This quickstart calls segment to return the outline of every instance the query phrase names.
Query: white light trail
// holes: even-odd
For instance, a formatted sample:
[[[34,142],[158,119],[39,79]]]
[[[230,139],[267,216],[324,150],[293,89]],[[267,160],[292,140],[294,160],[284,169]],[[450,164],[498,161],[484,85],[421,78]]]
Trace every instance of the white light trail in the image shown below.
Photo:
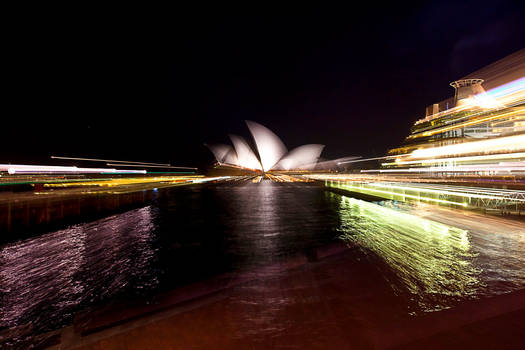
[[[5,171],[11,174],[36,174],[41,173],[64,174],[73,173],[77,174],[82,173],[119,173],[142,174],[147,174],[146,170],[119,170],[111,168],[79,168],[75,166],[55,166],[33,165],[4,164],[3,164],[0,164],[0,171]]]
[[[452,162],[458,162],[481,161],[503,159],[516,159],[525,158],[525,152],[521,152],[519,153],[508,153],[491,155],[477,156],[462,157],[444,158],[436,158],[420,160],[410,161],[405,161],[400,158],[396,159],[396,162],[388,163],[382,163],[382,166],[393,165],[398,165],[421,164],[437,163]]]
[[[147,165],[141,164],[131,164],[113,163],[106,163],[107,166],[111,166],[128,167],[149,167],[153,168],[180,169],[196,170],[199,168],[190,167],[170,166]]]
[[[166,166],[170,166],[170,164],[164,163],[139,162],[135,161],[130,161],[112,160],[102,159],[88,158],[72,157],[54,156],[49,157],[52,159],[71,160],[89,161],[100,162],[124,163],[133,164],[144,164],[153,165]]]
[[[440,147],[420,149],[413,151],[409,156],[409,158],[434,158],[443,156],[464,155],[475,153],[479,153],[514,152],[525,150],[525,135],[516,135],[512,136],[504,137],[479,141],[468,142],[460,144],[449,145]]]
[[[388,159],[395,158],[395,156],[383,156],[383,157],[365,158],[355,160],[341,161],[337,163],[338,165],[352,163],[367,161],[374,160],[384,159]]]

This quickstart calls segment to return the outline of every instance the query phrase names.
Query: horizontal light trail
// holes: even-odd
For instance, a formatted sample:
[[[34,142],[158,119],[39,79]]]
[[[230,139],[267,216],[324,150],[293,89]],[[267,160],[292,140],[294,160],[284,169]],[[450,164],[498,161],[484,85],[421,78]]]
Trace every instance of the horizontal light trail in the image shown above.
[[[393,195],[411,198],[421,200],[439,203],[448,204],[459,205],[457,206],[467,207],[468,205],[467,203],[463,203],[445,200],[419,196],[404,194],[388,191],[369,188],[365,188],[357,186],[354,186],[346,184],[341,184],[345,188],[354,189],[358,191],[366,194],[366,192],[382,193],[383,194]]]
[[[306,177],[313,179],[325,181],[344,182],[375,183],[401,184],[414,187],[433,188],[440,188],[455,189],[465,191],[500,193],[521,194],[525,196],[525,191],[506,189],[468,186],[440,184],[431,184],[424,181],[423,183],[417,182],[411,182],[417,180],[416,178],[409,182],[392,180],[397,178],[393,177],[380,178],[379,182],[377,175],[361,175],[339,174],[337,175],[313,174],[311,175],[302,175]]]
[[[233,176],[221,176],[219,177],[210,177],[195,179],[191,181],[194,183],[204,183],[212,181],[219,181],[228,180],[233,178]]]
[[[87,161],[102,162],[122,163],[135,164],[147,164],[152,165],[167,166],[171,166],[170,164],[164,163],[139,162],[135,161],[131,161],[111,160],[103,159],[87,158],[71,157],[55,156],[51,156],[51,159],[73,160]]]
[[[486,188],[480,187],[475,187],[452,185],[437,185],[425,184],[425,185],[417,183],[402,183],[408,186],[416,187],[421,188],[434,188],[445,189],[455,191],[459,191],[475,193],[482,193],[507,195],[513,195],[517,194],[525,196],[525,192],[524,191],[505,189]]]
[[[482,172],[499,172],[508,173],[517,172],[517,174],[521,174],[521,172],[525,172],[525,162],[513,162],[512,165],[502,162],[503,163],[476,165],[475,164],[469,165],[461,165],[453,166],[453,165],[430,167],[407,168],[393,169],[375,169],[361,170],[362,173],[458,173],[469,172],[473,173]]]
[[[105,178],[103,179],[71,179],[49,180],[37,180],[29,181],[31,180],[23,181],[12,181],[0,182],[0,186],[22,185],[25,184],[41,184],[62,183],[86,182],[91,181],[95,182],[98,181],[105,181],[112,180],[109,178]]]
[[[408,139],[430,136],[441,133],[462,128],[468,126],[484,123],[489,121],[511,116],[525,112],[525,109],[519,109],[519,110],[506,113],[498,115],[489,116],[470,121],[457,124],[450,126],[440,128],[415,134],[409,136]]]
[[[170,171],[172,172],[166,171],[167,172],[159,171],[161,172],[155,171],[148,171],[147,174],[187,174],[192,175],[190,174],[195,174],[195,171]]]
[[[111,163],[106,163],[107,166],[111,166],[128,167],[143,167],[160,168],[164,168],[181,169],[185,169],[196,170],[199,168],[190,167],[170,166],[153,165],[135,164],[129,164]]]
[[[358,159],[354,160],[350,160],[346,161],[337,162],[338,165],[351,163],[367,161],[372,160],[387,159],[391,158],[395,158],[397,156],[383,156],[383,157],[365,158]]]
[[[120,170],[109,168],[79,168],[75,166],[55,166],[33,165],[2,164],[0,164],[0,171],[5,171],[11,174],[37,174],[41,173],[54,174],[81,173],[100,173],[104,174],[109,173],[121,173],[123,172],[133,174],[145,174],[147,170]]]
[[[192,183],[194,180],[199,179],[199,176],[160,176],[158,177],[125,178],[94,179],[86,179],[73,182],[69,181],[59,182],[50,182],[44,183],[44,187],[57,188],[80,187],[109,187],[150,184],[169,184]]]
[[[502,196],[498,196],[483,194],[483,192],[475,192],[477,193],[469,192],[465,193],[458,190],[454,191],[449,189],[436,189],[421,187],[413,186],[401,186],[389,184],[374,183],[370,185],[372,186],[384,188],[394,188],[404,190],[417,191],[430,193],[451,195],[463,197],[485,199],[497,199],[495,200],[503,199]],[[516,199],[516,201],[521,202],[525,202],[525,199]],[[509,197],[504,197],[506,200]]]
[[[465,155],[471,153],[507,152],[515,152],[525,149],[525,134],[517,135],[479,141],[466,142],[466,143],[450,145],[432,148],[420,149],[413,151],[409,156],[409,158],[425,158],[456,155]]]
[[[424,164],[444,162],[457,162],[480,161],[502,159],[506,159],[525,158],[525,152],[520,152],[518,153],[507,153],[488,155],[479,156],[459,157],[435,158],[422,160],[406,161],[399,158],[394,162],[386,163],[382,163],[382,166],[399,165],[420,164]]]
[[[505,189],[501,189],[477,187],[446,185],[439,185],[397,182],[374,182],[347,180],[342,176],[338,179],[333,176],[314,175],[316,176],[306,176],[320,180],[331,181],[344,186],[350,186],[364,190],[382,191],[380,193],[390,193],[403,196],[406,194],[389,191],[387,189],[396,189],[406,191],[415,191],[423,193],[442,195],[447,195],[459,197],[475,199],[498,200],[519,203],[525,203],[525,191]],[[359,186],[354,185],[359,184]]]
[[[488,91],[487,90],[487,94],[491,95],[491,96],[496,98],[505,96],[506,95],[518,92],[525,90],[525,77],[521,78],[513,81],[503,85],[499,86]]]

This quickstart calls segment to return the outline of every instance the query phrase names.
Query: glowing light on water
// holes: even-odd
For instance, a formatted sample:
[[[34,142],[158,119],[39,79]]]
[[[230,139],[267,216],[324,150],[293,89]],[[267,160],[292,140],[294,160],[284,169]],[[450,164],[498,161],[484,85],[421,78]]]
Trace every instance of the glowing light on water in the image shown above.
[[[383,206],[352,198],[341,196],[340,211],[342,239],[358,246],[366,252],[369,252],[378,257],[393,270],[399,282],[393,285],[394,289],[408,290],[418,301],[423,310],[430,311],[450,306],[451,301],[458,297],[474,296],[483,286],[478,277],[481,271],[473,266],[472,260],[475,256],[471,249],[467,231]]]

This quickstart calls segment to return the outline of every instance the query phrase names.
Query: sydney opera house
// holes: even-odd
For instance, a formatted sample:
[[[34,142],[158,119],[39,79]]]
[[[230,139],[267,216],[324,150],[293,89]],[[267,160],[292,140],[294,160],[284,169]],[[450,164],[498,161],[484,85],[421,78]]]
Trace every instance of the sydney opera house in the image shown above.
[[[243,137],[235,135],[229,136],[233,145],[220,144],[208,145],[215,157],[217,162],[217,166],[223,169],[235,169],[249,173],[266,173],[272,171],[296,171],[313,170],[316,166],[324,146],[319,144],[308,144],[300,146],[288,151],[281,139],[273,132],[261,124],[251,121],[246,121],[248,127],[256,146],[256,151],[253,151],[249,144]]]

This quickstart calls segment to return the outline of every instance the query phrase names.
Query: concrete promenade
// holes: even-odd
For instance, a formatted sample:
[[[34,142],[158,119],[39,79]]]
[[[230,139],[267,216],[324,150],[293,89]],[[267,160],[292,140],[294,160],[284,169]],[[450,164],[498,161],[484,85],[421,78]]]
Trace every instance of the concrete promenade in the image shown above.
[[[339,349],[457,349],[461,348],[498,349],[522,349],[525,341],[525,290],[479,300],[465,301],[454,308],[412,317],[397,306],[394,297],[385,289],[370,286],[368,275],[378,273],[369,265],[352,257],[351,249],[335,245],[317,250],[306,256],[298,256],[281,263],[240,274],[220,276],[211,280],[188,286],[163,295],[148,303],[116,306],[88,312],[76,318],[74,325],[48,335],[40,345],[50,345],[50,349],[267,349],[272,348]]]

